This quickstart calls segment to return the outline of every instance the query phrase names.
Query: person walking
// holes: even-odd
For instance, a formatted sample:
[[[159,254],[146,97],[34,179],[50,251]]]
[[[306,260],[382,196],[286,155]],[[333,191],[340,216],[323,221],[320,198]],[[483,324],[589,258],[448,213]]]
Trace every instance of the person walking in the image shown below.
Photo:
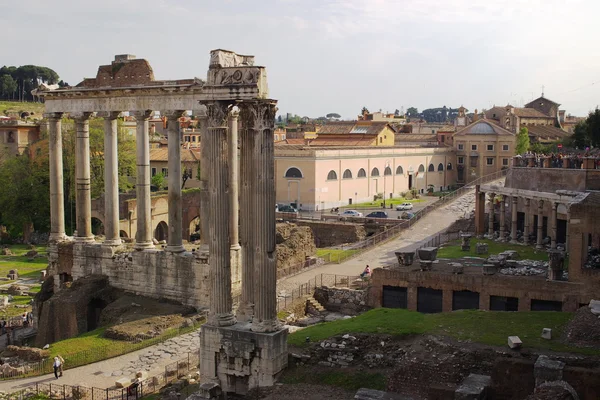
[[[63,359],[61,355],[57,355],[58,358],[60,362],[59,371],[59,377],[62,377],[63,375],[63,371],[65,362],[64,357]]]
[[[54,359],[53,366],[55,378],[58,379],[59,377],[59,372],[61,368],[62,363],[61,362],[59,356],[55,356]],[[62,372],[61,375],[62,377]]]

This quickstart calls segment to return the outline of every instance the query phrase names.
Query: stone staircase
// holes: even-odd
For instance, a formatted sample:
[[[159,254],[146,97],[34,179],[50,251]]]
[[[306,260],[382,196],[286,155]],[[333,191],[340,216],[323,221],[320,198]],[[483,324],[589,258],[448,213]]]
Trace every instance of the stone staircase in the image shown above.
[[[325,311],[325,308],[313,297],[309,297],[306,302],[306,313],[309,314],[313,315],[317,315],[321,314],[321,312]]]

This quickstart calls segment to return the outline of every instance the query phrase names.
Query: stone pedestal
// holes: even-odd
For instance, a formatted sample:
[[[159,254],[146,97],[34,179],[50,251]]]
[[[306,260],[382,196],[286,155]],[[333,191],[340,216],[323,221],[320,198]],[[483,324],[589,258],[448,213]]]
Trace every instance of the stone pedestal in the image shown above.
[[[205,382],[219,382],[223,392],[228,393],[246,394],[251,388],[273,386],[279,373],[287,367],[287,329],[266,333],[252,332],[248,323],[238,324],[226,327],[217,327],[206,324],[202,326],[200,337],[200,366],[201,380]]]
[[[438,247],[425,247],[418,250],[418,255],[420,260],[431,261],[435,261],[437,256]]]
[[[409,266],[413,264],[414,260],[415,253],[414,251],[412,252],[395,252],[398,262],[400,266]]]
[[[470,251],[470,240],[472,236],[471,234],[462,234],[460,235],[461,239],[461,250],[464,251]]]
[[[487,254],[489,250],[488,249],[488,244],[486,243],[477,243],[476,246],[476,254],[480,255],[483,254]]]
[[[498,268],[496,265],[492,264],[483,264],[482,271],[483,275],[493,275],[497,272]]]
[[[549,261],[548,274],[548,280],[558,280],[562,279],[563,274],[564,266],[565,253],[562,251],[553,249],[547,252]]]

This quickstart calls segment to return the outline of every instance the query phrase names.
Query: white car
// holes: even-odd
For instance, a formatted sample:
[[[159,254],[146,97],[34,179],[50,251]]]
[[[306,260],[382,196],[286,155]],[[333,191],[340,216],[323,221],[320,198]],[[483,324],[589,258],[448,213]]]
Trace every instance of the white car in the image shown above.
[[[411,203],[406,202],[401,204],[395,207],[397,211],[401,211],[412,210],[413,208],[413,204]]]
[[[340,218],[355,217],[363,217],[363,215],[362,213],[355,210],[346,210],[342,213],[337,214]]]

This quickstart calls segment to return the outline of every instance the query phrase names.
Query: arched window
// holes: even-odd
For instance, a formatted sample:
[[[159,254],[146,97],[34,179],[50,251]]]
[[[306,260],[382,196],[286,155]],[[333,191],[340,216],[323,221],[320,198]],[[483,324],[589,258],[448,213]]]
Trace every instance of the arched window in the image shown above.
[[[352,179],[352,172],[348,169],[346,169],[343,174],[343,179]]]
[[[428,172],[434,172],[435,170],[435,168],[433,164],[430,164],[428,168]]]
[[[421,164],[418,169],[418,172],[421,173],[425,172],[425,168],[424,165]]]
[[[452,169],[452,164],[450,163],[448,163],[446,169],[447,171],[451,171]]]
[[[384,172],[384,176],[387,176],[392,175],[392,171],[390,167],[389,166],[385,168]]]
[[[327,180],[337,180],[337,175],[335,171],[333,170],[332,170],[328,173]]]
[[[439,163],[437,170],[440,172],[444,170],[443,164],[441,163]]]
[[[286,171],[285,176],[287,178],[303,178],[302,172],[297,168],[293,167],[291,167]]]
[[[366,177],[366,173],[365,169],[361,168],[358,172],[357,177],[360,178]]]
[[[372,177],[376,177],[380,176],[378,168],[373,168],[372,173],[371,171],[371,175]]]
[[[401,175],[403,174],[403,170],[402,166],[398,166],[396,170],[396,175]]]

